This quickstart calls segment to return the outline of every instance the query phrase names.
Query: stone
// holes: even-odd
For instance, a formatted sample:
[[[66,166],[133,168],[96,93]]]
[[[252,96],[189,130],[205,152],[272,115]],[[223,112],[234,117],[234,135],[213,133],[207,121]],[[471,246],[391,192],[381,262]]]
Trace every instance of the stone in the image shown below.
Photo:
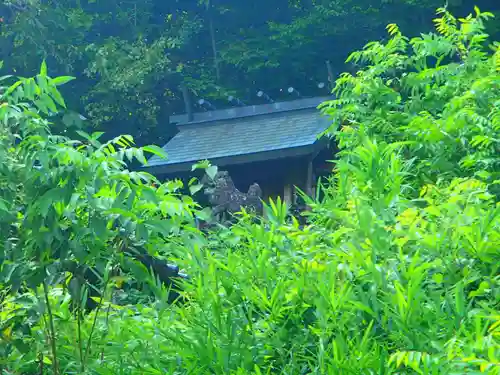
[[[204,193],[208,196],[209,201],[213,208],[212,211],[214,216],[227,214],[231,215],[242,210],[242,207],[261,216],[263,212],[262,195],[262,191],[259,185],[255,183],[250,186],[247,193],[243,193],[236,188],[232,179],[227,171],[218,171],[212,180],[206,175],[202,181],[206,187]]]

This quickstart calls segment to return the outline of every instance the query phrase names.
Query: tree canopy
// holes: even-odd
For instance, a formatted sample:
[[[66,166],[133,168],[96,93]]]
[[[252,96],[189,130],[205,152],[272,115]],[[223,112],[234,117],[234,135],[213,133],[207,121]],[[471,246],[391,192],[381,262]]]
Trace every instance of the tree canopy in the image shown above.
[[[328,78],[326,61],[330,62],[331,73],[335,76],[343,70],[344,61],[349,52],[371,40],[383,38],[385,24],[397,23],[405,33],[414,36],[421,30],[429,28],[434,9],[442,4],[439,0],[369,1],[296,0],[252,1],[204,0],[162,1],[156,0],[68,1],[46,0],[6,0],[0,6],[0,60],[4,60],[5,70],[24,76],[33,75],[42,59],[46,60],[52,75],[72,75],[78,78],[66,88],[65,96],[71,108],[87,118],[84,124],[75,112],[66,112],[62,126],[68,131],[83,126],[105,131],[109,138],[123,132],[133,134],[140,143],[163,143],[173,131],[168,125],[168,115],[184,111],[179,86],[184,83],[198,97],[209,98],[218,107],[228,106],[227,95],[232,94],[250,103],[259,102],[254,93],[261,89],[278,99],[287,99],[286,87],[293,86],[304,95],[324,94],[317,87],[318,82],[326,82]],[[472,10],[466,1],[449,1],[449,9],[464,16]],[[498,12],[498,2],[483,0],[476,5]]]

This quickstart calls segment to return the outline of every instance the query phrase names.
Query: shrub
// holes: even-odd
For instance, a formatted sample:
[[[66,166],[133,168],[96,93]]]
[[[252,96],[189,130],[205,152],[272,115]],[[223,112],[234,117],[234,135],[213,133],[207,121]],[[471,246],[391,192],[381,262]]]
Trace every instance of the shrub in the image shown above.
[[[498,183],[500,167],[500,44],[495,42],[488,45],[488,37],[485,33],[483,23],[493,15],[475,8],[476,16],[469,15],[466,19],[456,19],[444,9],[439,9],[440,18],[434,19],[438,33],[423,34],[410,40],[401,33],[396,25],[387,26],[391,37],[387,43],[371,42],[364,50],[355,52],[347,59],[366,66],[354,76],[346,72],[337,80],[335,90],[337,98],[322,105],[324,111],[333,117],[336,128],[332,127],[329,132],[337,137],[342,147],[348,151],[368,137],[379,142],[405,142],[405,159],[413,161],[412,183],[418,186],[441,179],[449,180],[455,177],[476,177],[490,184]]]

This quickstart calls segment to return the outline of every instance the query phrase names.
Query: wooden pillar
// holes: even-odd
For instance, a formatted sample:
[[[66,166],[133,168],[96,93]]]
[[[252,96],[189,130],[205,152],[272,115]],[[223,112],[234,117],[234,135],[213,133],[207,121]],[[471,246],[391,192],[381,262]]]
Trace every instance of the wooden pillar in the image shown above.
[[[284,187],[284,192],[283,196],[284,198],[284,202],[286,202],[289,208],[292,205],[293,201],[293,185],[290,181],[286,181]]]
[[[303,165],[300,161],[294,160],[290,167],[287,168],[287,172],[284,183],[284,200],[289,207],[296,204],[295,186],[301,186],[303,182],[303,177],[304,169]]]
[[[314,180],[313,173],[313,162],[312,158],[308,160],[307,165],[306,185],[306,191],[305,189],[306,194],[310,197],[313,197],[314,195],[313,182],[314,184],[313,178]]]
[[[333,71],[331,64],[331,63],[328,59],[326,62],[326,66],[327,68],[329,85],[328,86],[330,90],[334,90],[333,89],[335,86]]]

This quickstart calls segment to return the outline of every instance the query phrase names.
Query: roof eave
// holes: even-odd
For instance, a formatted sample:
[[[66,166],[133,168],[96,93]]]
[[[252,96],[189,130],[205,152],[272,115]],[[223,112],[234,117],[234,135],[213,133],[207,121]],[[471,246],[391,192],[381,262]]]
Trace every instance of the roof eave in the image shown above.
[[[298,147],[276,150],[247,154],[223,157],[210,159],[211,163],[220,167],[223,167],[232,165],[252,163],[280,159],[295,157],[303,157],[316,154],[319,149],[325,147],[325,140],[321,139],[313,144]],[[149,173],[158,174],[168,174],[183,173],[191,171],[192,165],[198,162],[198,160],[191,161],[173,164],[166,164],[150,166],[144,166],[144,168],[148,170]]]

